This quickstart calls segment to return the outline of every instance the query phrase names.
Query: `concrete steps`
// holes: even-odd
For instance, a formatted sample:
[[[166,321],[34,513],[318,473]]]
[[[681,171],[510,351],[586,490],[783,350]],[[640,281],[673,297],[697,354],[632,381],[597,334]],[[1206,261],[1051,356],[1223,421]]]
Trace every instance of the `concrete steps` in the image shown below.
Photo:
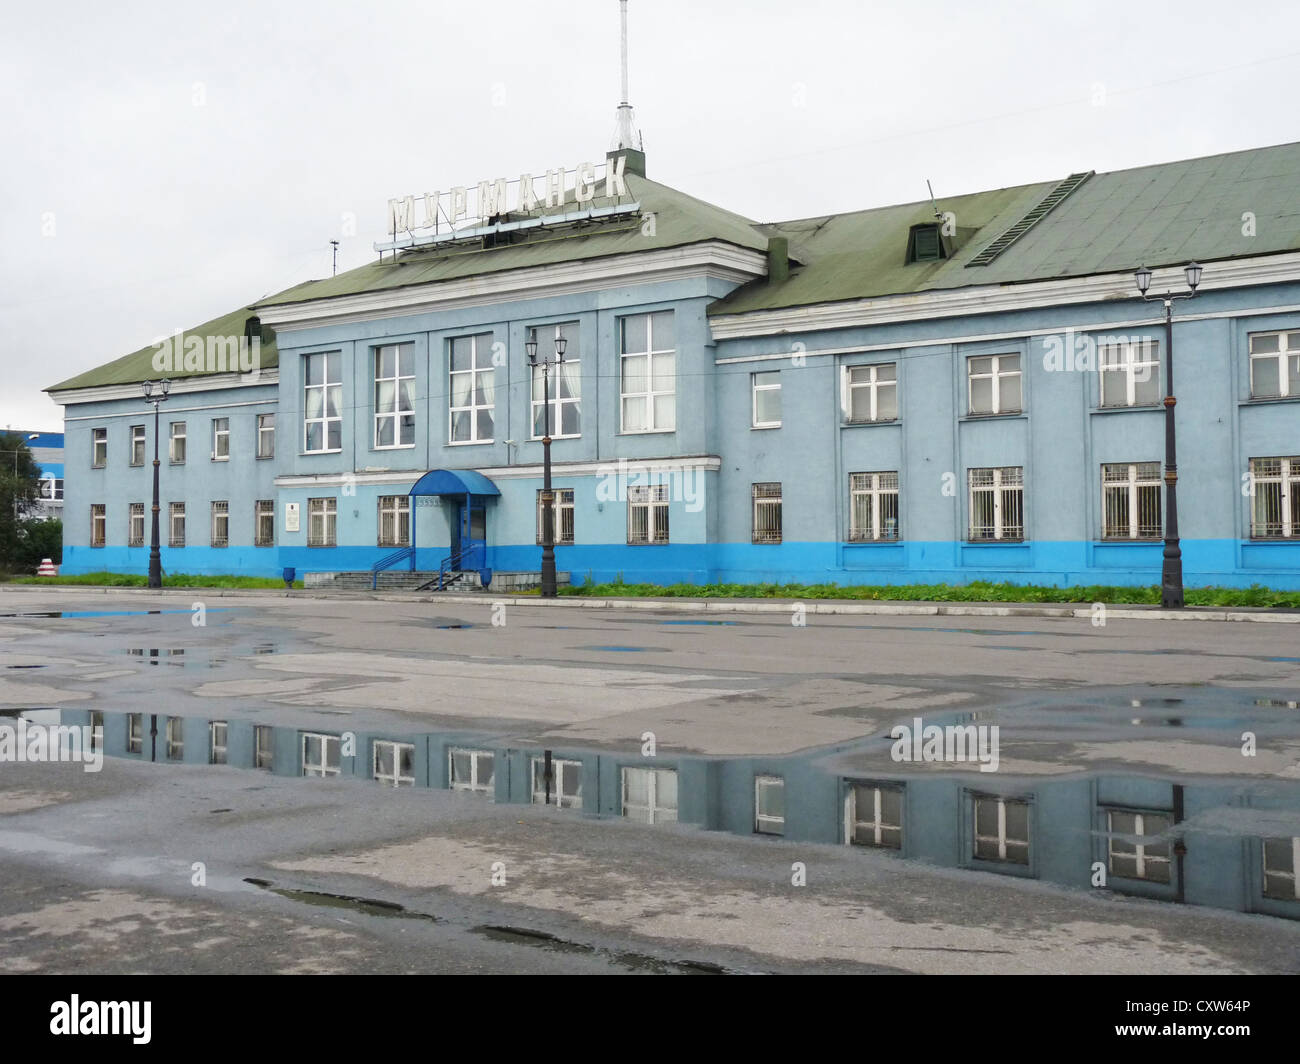
[[[445,583],[445,589],[461,592],[516,593],[540,587],[540,572],[494,572],[489,589],[483,588],[477,571],[465,571],[450,575]],[[371,590],[373,575],[370,571],[341,571],[337,572],[309,572],[303,574],[304,588],[320,590]],[[436,582],[430,590],[436,590],[437,571],[384,570],[378,574],[377,589],[391,591],[412,591],[431,581]],[[557,585],[566,587],[570,582],[570,572],[557,573]]]

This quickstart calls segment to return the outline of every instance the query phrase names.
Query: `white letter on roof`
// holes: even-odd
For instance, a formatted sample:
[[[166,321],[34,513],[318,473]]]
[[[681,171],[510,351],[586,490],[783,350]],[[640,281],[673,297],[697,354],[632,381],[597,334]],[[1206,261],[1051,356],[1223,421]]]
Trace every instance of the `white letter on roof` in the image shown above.
[[[594,198],[595,184],[595,173],[594,166],[589,162],[582,162],[577,169],[575,187],[575,198],[580,204],[589,202]]]
[[[620,155],[606,164],[606,179],[605,196],[610,197],[628,195],[624,175],[626,156]]]

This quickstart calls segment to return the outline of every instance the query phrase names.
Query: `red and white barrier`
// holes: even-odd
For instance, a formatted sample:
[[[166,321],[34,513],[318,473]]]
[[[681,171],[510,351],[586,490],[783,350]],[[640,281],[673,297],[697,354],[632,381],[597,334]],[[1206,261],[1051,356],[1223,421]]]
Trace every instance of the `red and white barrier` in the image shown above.
[[[44,558],[39,567],[36,575],[41,576],[58,576],[58,570],[50,558]]]

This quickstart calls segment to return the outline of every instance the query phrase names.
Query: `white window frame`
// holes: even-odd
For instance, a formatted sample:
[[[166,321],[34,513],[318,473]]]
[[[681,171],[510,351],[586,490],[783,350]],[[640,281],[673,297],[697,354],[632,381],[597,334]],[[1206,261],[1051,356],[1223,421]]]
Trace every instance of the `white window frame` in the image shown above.
[[[849,365],[843,366],[842,387],[842,409],[844,420],[850,424],[888,423],[898,420],[899,413],[898,398],[898,364],[894,362]],[[893,393],[895,413],[891,416],[880,416],[881,394],[891,389]],[[892,373],[892,377],[882,377],[883,370]]]
[[[1101,468],[1102,486],[1102,539],[1107,540],[1160,540],[1163,533],[1163,498],[1160,462],[1143,462],[1139,463],[1103,463]],[[1127,509],[1127,527],[1112,526],[1109,516],[1111,512],[1110,499],[1117,496],[1123,497]],[[1148,512],[1153,504],[1157,521],[1153,532],[1148,520],[1144,531],[1143,514]],[[1150,500],[1154,494],[1154,505]]]
[[[901,525],[899,475],[898,471],[875,471],[869,472],[849,473],[849,542],[895,542],[901,539]],[[859,508],[856,502],[863,498],[869,511],[870,529],[864,529],[857,524]],[[889,534],[884,525],[890,518],[886,516],[884,503],[889,496],[893,497],[893,534]]]
[[[187,426],[185,421],[178,421],[169,423],[169,445],[168,452],[170,465],[184,465],[186,460]],[[179,442],[179,459],[177,456]]]
[[[1252,539],[1300,539],[1300,522],[1295,517],[1300,514],[1300,455],[1253,458],[1249,459],[1250,495],[1250,535]],[[1269,488],[1276,484],[1279,522],[1259,521],[1258,510],[1262,487]],[[1277,472],[1260,472],[1265,463],[1277,463]]]
[[[967,409],[968,416],[976,417],[1023,413],[1025,406],[1023,360],[1019,353],[1005,352],[1000,354],[986,355],[972,355],[967,357],[968,400]],[[974,381],[991,379],[991,410],[975,410],[973,400]],[[1019,405],[1013,408],[1009,407],[1004,409],[1001,396],[1004,379],[1017,378],[1020,396]],[[975,362],[984,359],[991,360],[989,373],[976,373]],[[1015,360],[1016,369],[1003,369],[1003,360]]]
[[[105,468],[107,463],[107,427],[97,427],[92,429],[92,468]]]
[[[230,433],[228,417],[212,418],[213,442],[211,460],[220,462],[229,461],[230,457]]]
[[[209,764],[223,765],[228,763],[228,721],[209,721]]]
[[[272,771],[274,766],[274,732],[272,727],[267,725],[254,725],[254,768],[259,770]]]
[[[574,488],[553,488],[554,499],[553,506],[555,545],[571,545],[575,543],[575,533]],[[536,544],[541,545],[543,541],[543,520],[542,489],[536,489]]]
[[[582,809],[582,761],[552,758],[553,777],[550,804],[559,808]],[[531,763],[532,803],[537,804],[545,804],[546,800],[545,779],[545,759],[541,757],[533,757]],[[564,781],[574,779],[578,780],[576,794],[570,795],[565,794]]]
[[[1147,854],[1147,843],[1133,841],[1134,853],[1115,852],[1114,842],[1117,835],[1124,836],[1141,837],[1156,833],[1146,831],[1147,817],[1157,817],[1169,823],[1162,831],[1166,831],[1173,827],[1173,815],[1168,812],[1140,812],[1129,808],[1115,807],[1105,809],[1107,820],[1107,868],[1110,875],[1120,878],[1166,884],[1173,883],[1172,847],[1169,841],[1154,844],[1167,848],[1165,856]],[[1134,817],[1134,829],[1132,833],[1115,831],[1114,818],[1116,814]],[[1115,870],[1115,857],[1134,861],[1135,871],[1132,876]],[[1166,875],[1164,879],[1148,875],[1148,866],[1164,865]]]
[[[1145,407],[1159,406],[1160,355],[1158,342],[1154,338],[1100,346],[1098,351],[1099,405],[1104,408]],[[1156,397],[1150,401],[1139,403],[1137,399],[1137,387],[1139,383],[1145,383],[1154,377],[1156,384]],[[1124,382],[1123,399],[1112,394],[1108,399],[1107,379],[1122,375]]]
[[[1300,836],[1290,837],[1291,851],[1291,869],[1271,869],[1268,864],[1268,842],[1287,842],[1287,836],[1261,838],[1261,856],[1262,868],[1261,891],[1264,897],[1275,900],[1292,901],[1300,901]],[[1292,880],[1292,897],[1280,897],[1276,894],[1269,893],[1269,876]]]
[[[106,504],[91,504],[90,535],[90,547],[101,548],[106,546],[107,521],[106,510]]]
[[[628,505],[628,545],[646,545],[665,544],[670,542],[669,504],[668,485],[663,484],[629,486],[627,491]],[[644,537],[634,531],[636,523],[632,517],[635,510],[646,510],[645,525],[646,531]]]
[[[377,500],[377,545],[381,547],[407,547],[411,545],[410,526],[411,512],[409,495],[398,495],[394,496],[379,496]],[[390,528],[390,534],[385,536],[385,524],[387,520]]]
[[[495,752],[490,750],[455,747],[448,749],[448,783],[451,790],[479,794],[492,798],[495,793]],[[457,779],[455,760],[457,755],[469,757],[470,775],[469,779]],[[482,781],[483,774],[480,770],[482,762],[490,762],[492,766],[492,774],[486,782]]]
[[[337,498],[331,497],[308,498],[308,547],[337,547]]]
[[[675,311],[669,310],[619,317],[617,325],[617,337],[620,356],[620,433],[625,434],[676,432],[676,364],[677,360]],[[630,351],[626,349],[627,323],[638,318],[645,318],[647,350],[643,351]],[[659,313],[673,316],[672,330],[674,347],[656,348],[654,319]],[[629,391],[628,359],[645,358],[644,387],[635,391]],[[627,415],[628,400],[644,399],[646,414],[644,428],[629,428]],[[667,387],[662,387],[664,374],[656,373],[658,362],[672,359],[672,375]]]
[[[1300,395],[1300,330],[1248,333],[1250,373],[1250,394],[1252,399],[1294,398]],[[1257,392],[1255,378],[1256,364],[1270,359],[1277,361],[1278,393],[1265,395]],[[1255,352],[1254,348],[1257,338],[1277,338],[1278,352]],[[1296,369],[1290,368],[1293,361]]]
[[[784,814],[785,784],[784,776],[756,774],[754,778],[754,833],[784,836],[786,819]],[[762,804],[761,800],[762,790],[767,787],[780,787],[781,793],[783,814],[779,816],[761,813]]]
[[[373,404],[372,448],[378,450],[413,449],[416,445],[415,408],[415,344],[410,341],[383,345],[372,348],[373,385],[372,392]],[[393,353],[393,375],[382,375],[382,355],[390,349]],[[392,397],[387,409],[381,409],[380,388],[384,383],[392,387]],[[381,423],[392,422],[392,443],[381,444]],[[410,373],[402,374],[402,358],[404,350],[409,352]],[[406,427],[410,430],[410,443],[401,442]],[[410,409],[403,409],[403,398],[409,394]],[[403,389],[403,381],[410,383],[409,391]]]
[[[634,766],[624,766],[621,770],[621,799],[620,812],[623,817],[645,823],[653,824],[678,821],[679,805],[668,806],[659,804],[660,778],[661,774],[670,774],[674,779],[674,784],[678,783],[677,769],[649,768]],[[643,805],[629,802],[628,795],[629,773],[648,773],[647,791],[648,805]],[[679,796],[680,792],[679,788],[675,787],[675,795]],[[642,815],[631,815],[632,811]]]
[[[302,357],[304,407],[303,405],[303,454],[339,453],[342,449],[342,408],[343,401],[342,378],[342,351],[307,352]],[[321,368],[321,384],[309,384],[313,360],[318,360]],[[320,427],[320,446],[314,449],[309,446],[310,429],[314,424]],[[307,416],[312,406],[312,394],[319,392],[319,414],[315,417]],[[338,425],[339,447],[329,447],[331,425]],[[330,379],[331,360],[338,372],[337,380]],[[329,414],[331,394],[334,398],[334,408],[340,412],[336,415]]]
[[[782,482],[758,482],[751,485],[751,543],[756,544],[781,544],[783,537],[783,517]]]
[[[256,500],[254,507],[254,547],[269,547],[275,545],[275,500]],[[263,535],[264,524],[269,530],[269,535]]]
[[[573,368],[571,373],[565,371],[568,378],[577,382],[577,394],[559,398],[559,377],[562,369],[553,362],[550,369],[550,424],[554,430],[550,434],[552,439],[580,438],[581,434],[581,372],[580,323],[575,321],[532,327],[528,331],[528,340],[538,342],[538,359],[554,358],[554,340],[561,337],[567,340],[563,366]],[[531,440],[542,440],[546,433],[538,434],[537,427],[543,401],[542,366],[531,367],[531,395],[529,412]],[[578,426],[578,432],[564,432],[564,412],[567,407],[575,407]]]
[[[165,758],[170,761],[183,761],[184,749],[184,718],[176,716],[167,716],[165,724]]]
[[[342,741],[340,736],[313,732],[301,732],[300,737],[299,750],[300,754],[299,767],[302,776],[323,778],[341,775],[341,756]],[[316,741],[320,758],[308,761],[309,741]],[[330,758],[333,751],[334,757]]]
[[[783,404],[781,374],[779,370],[751,373],[751,427],[757,429],[766,429],[781,428],[783,421]],[[759,393],[775,392],[777,398],[780,415],[774,420],[761,420],[759,414]]]
[[[414,768],[415,748],[414,744],[388,740],[375,740],[372,746],[372,775],[376,781],[395,788],[405,786],[415,786]],[[392,760],[392,773],[381,771],[381,754],[387,750]],[[411,763],[409,775],[402,772],[402,757],[403,753],[409,753]]]
[[[865,781],[850,780],[846,798],[845,821],[845,844],[851,845],[902,851],[904,814],[903,807],[904,790],[902,786],[894,786]],[[899,800],[899,821],[896,825],[888,822],[884,816],[884,792],[897,793]],[[871,796],[870,819],[865,818],[858,797],[858,791],[869,791]],[[858,841],[859,829],[870,830],[871,841]],[[886,841],[885,834],[888,830],[897,832],[897,844]]]
[[[263,413],[256,416],[256,427],[257,441],[256,458],[260,460],[275,458],[275,413]]]
[[[143,753],[143,713],[128,713],[127,718],[127,731],[126,748],[128,753]]]
[[[229,544],[229,500],[213,500],[211,504],[211,547],[216,548],[226,548]]]
[[[130,466],[135,467],[145,466],[147,457],[147,432],[144,424],[130,426],[131,437]]]
[[[447,342],[448,390],[448,444],[454,446],[474,445],[495,442],[496,419],[495,415],[496,367],[492,359],[492,351],[495,341],[494,333],[484,333],[450,338]],[[470,369],[454,370],[454,344],[463,341],[470,341]],[[466,439],[458,440],[454,437],[456,414],[469,414],[470,436]],[[459,405],[455,402],[457,378],[469,376],[468,403]],[[487,410],[492,420],[492,434],[484,438],[478,435],[479,413]],[[487,379],[492,395],[491,401],[475,402],[480,390],[481,377]]]
[[[1023,798],[982,795],[973,795],[971,813],[972,841],[971,852],[974,860],[985,861],[999,861],[1029,867],[1032,842],[1032,804]],[[1007,806],[1012,803],[1023,805],[1026,810],[1026,836],[1024,840],[1010,838],[1007,834]],[[979,835],[979,805],[983,802],[992,802],[997,804],[997,836]],[[1025,854],[1024,862],[1008,855],[1008,848],[1010,844],[1023,845]],[[997,857],[979,853],[980,842],[997,843]]]
[[[1024,542],[1027,538],[1025,526],[1025,501],[1023,467],[981,467],[968,469],[968,519],[967,542],[980,543],[1001,541],[1012,542]],[[977,494],[989,493],[993,493],[993,536],[976,536],[975,516],[976,512],[975,500]],[[1019,535],[1014,534],[1015,526],[1009,522],[1004,512],[1005,506],[1004,493],[1018,491],[1020,498],[1020,518]],[[976,484],[976,474],[991,474],[991,482],[987,484]]]

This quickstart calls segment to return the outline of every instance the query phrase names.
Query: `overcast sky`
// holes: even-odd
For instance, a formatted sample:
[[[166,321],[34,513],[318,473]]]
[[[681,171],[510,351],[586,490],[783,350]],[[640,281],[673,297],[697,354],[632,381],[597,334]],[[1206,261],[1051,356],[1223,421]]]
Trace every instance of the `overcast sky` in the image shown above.
[[[303,280],[330,274],[330,239],[340,239],[339,270],[371,261],[390,197],[601,159],[610,144],[618,96],[618,0],[489,0],[477,3],[235,0],[206,4],[125,1],[7,5],[0,53],[5,149],[0,170],[0,426],[58,430],[63,412],[40,391],[53,383]],[[1292,0],[1023,2],[861,3],[850,0],[630,0],[631,101],[646,144],[648,176],[763,222],[924,199],[927,177],[940,196],[1299,140],[1300,6]]]

